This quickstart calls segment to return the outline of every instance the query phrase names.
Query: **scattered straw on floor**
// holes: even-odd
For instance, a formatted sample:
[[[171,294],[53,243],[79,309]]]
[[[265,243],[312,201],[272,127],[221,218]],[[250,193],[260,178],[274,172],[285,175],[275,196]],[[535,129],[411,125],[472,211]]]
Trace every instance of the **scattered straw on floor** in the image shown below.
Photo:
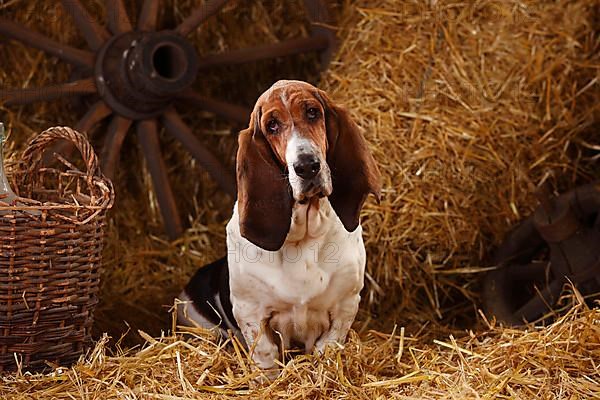
[[[123,352],[107,348],[107,337],[102,338],[82,362],[69,369],[61,369],[50,375],[8,375],[0,378],[0,391],[5,399],[148,399],[174,400],[219,398],[236,396],[245,398],[332,399],[432,399],[505,398],[529,399],[596,398],[600,395],[600,382],[597,361],[600,357],[600,312],[577,305],[549,327],[524,330],[510,329],[491,326],[478,332],[470,331],[460,337],[449,336],[431,340],[424,325],[418,335],[408,336],[403,329],[395,329],[389,335],[371,330],[361,338],[353,332],[342,350],[328,352],[323,356],[312,355],[296,357],[284,365],[281,377],[269,384],[257,384],[253,382],[259,373],[252,369],[246,353],[238,343],[229,341],[218,343],[206,332],[190,330],[188,340],[179,335],[154,339],[140,331],[147,342],[142,348]]]

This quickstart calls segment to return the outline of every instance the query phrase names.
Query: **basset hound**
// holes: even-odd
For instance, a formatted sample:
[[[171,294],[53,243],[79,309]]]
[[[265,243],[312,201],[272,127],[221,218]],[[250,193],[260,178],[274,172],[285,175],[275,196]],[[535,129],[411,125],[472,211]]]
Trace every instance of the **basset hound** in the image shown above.
[[[363,136],[345,109],[333,103],[325,92],[305,82],[285,80],[277,82],[260,96],[251,115],[249,128],[239,134],[239,149],[237,153],[237,173],[238,195],[231,219],[227,226],[227,257],[199,269],[179,297],[188,307],[179,307],[178,318],[181,323],[209,328],[219,326],[241,334],[251,352],[255,364],[262,369],[274,371],[281,347],[288,350],[291,345],[298,345],[309,354],[315,349],[322,352],[328,344],[343,343],[357,313],[364,276],[366,257],[359,214],[369,192],[379,198],[381,190],[380,174]]]

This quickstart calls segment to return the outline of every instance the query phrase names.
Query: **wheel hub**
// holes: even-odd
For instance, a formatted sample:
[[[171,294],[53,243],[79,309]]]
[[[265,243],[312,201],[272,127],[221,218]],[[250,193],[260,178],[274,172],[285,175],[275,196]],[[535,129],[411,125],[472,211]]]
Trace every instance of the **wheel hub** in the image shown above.
[[[185,39],[171,31],[149,32],[131,31],[111,38],[98,52],[95,68],[95,79],[99,94],[110,107],[122,116],[135,120],[147,119],[159,115],[169,106],[176,95],[192,85],[195,80],[198,69],[198,59],[195,48]]]

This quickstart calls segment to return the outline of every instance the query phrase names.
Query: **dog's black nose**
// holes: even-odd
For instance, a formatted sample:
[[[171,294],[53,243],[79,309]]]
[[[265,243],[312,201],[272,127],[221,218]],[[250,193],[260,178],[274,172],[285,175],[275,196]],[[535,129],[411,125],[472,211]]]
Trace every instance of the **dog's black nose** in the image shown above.
[[[300,154],[297,161],[293,165],[295,171],[298,176],[304,179],[311,179],[315,177],[320,170],[321,166],[319,161],[317,157],[311,154]]]

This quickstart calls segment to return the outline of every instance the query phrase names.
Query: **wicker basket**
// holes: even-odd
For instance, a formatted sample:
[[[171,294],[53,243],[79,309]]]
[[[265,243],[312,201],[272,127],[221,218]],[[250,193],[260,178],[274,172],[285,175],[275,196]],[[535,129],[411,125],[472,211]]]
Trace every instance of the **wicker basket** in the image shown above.
[[[90,342],[94,308],[97,304],[106,212],[113,204],[114,194],[111,182],[100,173],[96,155],[84,136],[69,128],[57,127],[46,130],[30,142],[11,180],[15,191],[19,196],[19,204],[10,206],[0,201],[0,372],[19,368],[38,371],[48,366],[67,365],[76,361]],[[88,171],[82,172],[61,157],[63,168],[46,168],[41,166],[43,152],[60,140],[69,140],[79,149]]]

